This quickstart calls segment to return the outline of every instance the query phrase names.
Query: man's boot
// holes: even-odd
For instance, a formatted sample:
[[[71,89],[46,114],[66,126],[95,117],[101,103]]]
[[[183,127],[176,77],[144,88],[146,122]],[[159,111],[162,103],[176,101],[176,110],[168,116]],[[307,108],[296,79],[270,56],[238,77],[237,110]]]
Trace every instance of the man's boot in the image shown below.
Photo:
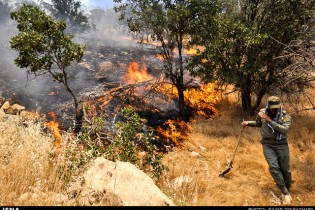
[[[292,200],[292,196],[291,198],[290,194],[285,194],[287,195],[282,195],[282,201],[283,205],[286,205],[291,204]]]
[[[290,204],[292,200],[292,198],[289,193],[288,189],[286,187],[282,187],[281,190],[283,194],[282,197],[282,201],[284,205]]]

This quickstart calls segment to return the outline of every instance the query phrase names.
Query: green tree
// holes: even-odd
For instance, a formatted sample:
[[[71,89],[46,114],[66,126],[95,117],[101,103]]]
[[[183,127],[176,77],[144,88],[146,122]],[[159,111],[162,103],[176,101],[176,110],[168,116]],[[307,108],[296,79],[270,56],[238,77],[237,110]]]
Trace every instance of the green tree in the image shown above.
[[[49,74],[58,82],[63,84],[66,89],[71,95],[74,101],[76,121],[75,130],[77,132],[79,131],[82,123],[82,111],[79,106],[76,96],[69,86],[68,81],[69,76],[67,69],[74,61],[80,62],[83,56],[85,46],[76,44],[72,41],[73,35],[65,35],[64,32],[66,25],[65,20],[57,21],[37,7],[30,5],[24,5],[19,10],[10,13],[12,19],[18,23],[17,27],[20,33],[15,36],[13,36],[10,42],[12,48],[18,51],[18,57],[14,60],[16,65],[19,67],[28,69],[28,73],[34,74],[36,76],[43,74]]]
[[[114,9],[122,14],[121,19],[127,19],[130,30],[134,32],[150,34],[152,40],[160,42],[159,50],[164,59],[164,71],[166,76],[176,88],[178,93],[178,105],[180,117],[184,119],[188,119],[188,112],[187,112],[183,93],[191,81],[184,80],[184,75],[186,71],[185,66],[184,51],[184,47],[186,47],[187,37],[192,29],[194,21],[198,12],[196,8],[202,7],[207,9],[210,15],[218,9],[214,0],[208,0],[204,1],[194,0],[127,0],[127,1]],[[121,0],[113,0],[117,3],[121,3]],[[177,53],[174,53],[174,49]]]
[[[292,64],[296,63],[297,59],[292,56],[288,56],[288,50],[294,50],[290,47],[294,41],[305,35],[305,28],[313,23],[314,19],[314,10],[315,4],[314,0],[303,0],[289,1],[285,0],[275,1],[264,0],[238,1],[221,1],[223,4],[222,11],[216,16],[214,26],[209,27],[204,23],[213,22],[213,18],[209,17],[207,13],[200,13],[200,17],[195,24],[202,27],[196,27],[196,31],[192,36],[193,43],[204,46],[205,50],[192,63],[191,71],[193,75],[197,75],[208,81],[218,81],[224,84],[233,84],[236,90],[240,91],[243,111],[253,114],[256,109],[260,106],[262,99],[265,94],[285,94],[292,95],[301,92],[314,78],[309,74],[312,69],[302,65],[300,67],[292,68]],[[207,60],[207,62],[201,63],[202,58]]]
[[[81,2],[76,0],[51,0],[51,4],[44,1],[42,3],[46,9],[48,9],[56,19],[64,19],[66,22],[71,33],[81,33],[90,31],[91,29],[95,30],[95,25],[91,22],[89,21],[89,17],[85,14],[84,13]]]

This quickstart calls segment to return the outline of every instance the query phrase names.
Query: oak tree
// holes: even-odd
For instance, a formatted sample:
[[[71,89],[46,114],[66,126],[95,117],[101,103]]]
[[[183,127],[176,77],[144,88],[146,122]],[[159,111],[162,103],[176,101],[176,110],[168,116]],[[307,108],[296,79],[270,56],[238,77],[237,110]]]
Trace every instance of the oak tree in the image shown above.
[[[52,16],[56,18],[57,19],[61,19],[65,20],[67,25],[68,25],[68,29],[70,33],[82,33],[90,31],[95,29],[95,25],[90,21],[88,16],[84,11],[83,6],[81,2],[77,0],[52,0],[48,2],[43,1],[42,3],[46,9],[47,9],[51,12]]]
[[[199,76],[208,81],[218,81],[224,84],[230,84],[234,85],[236,91],[240,91],[243,111],[253,114],[255,110],[259,108],[264,95],[269,94],[285,95],[289,97],[302,93],[305,87],[309,86],[311,81],[314,81],[314,68],[311,64],[310,59],[306,52],[310,52],[312,42],[305,40],[306,34],[309,34],[311,27],[314,23],[314,14],[315,4],[314,0],[299,0],[293,1],[281,0],[277,1],[261,0],[256,0],[246,1],[243,0],[239,1],[222,1],[221,12],[214,18],[209,16],[207,12],[199,14],[199,18],[197,20],[195,33],[192,33],[192,40],[194,44],[204,46],[205,50],[201,52],[199,57],[194,60],[191,71],[195,76]],[[304,47],[309,45],[309,50]],[[298,51],[305,54],[297,54]],[[214,23],[214,26],[208,23]],[[202,58],[204,62],[200,62]]]
[[[120,12],[122,20],[126,19],[128,23],[129,29],[133,32],[149,34],[151,39],[158,42],[160,46],[157,46],[164,60],[164,72],[166,76],[176,88],[178,93],[178,105],[180,117],[187,120],[189,114],[186,108],[184,97],[184,92],[191,81],[184,79],[184,75],[189,73],[188,72],[185,65],[184,50],[191,30],[194,30],[194,20],[198,13],[196,8],[201,7],[206,8],[209,13],[209,16],[218,9],[215,0],[207,0],[203,1],[195,0],[126,0],[123,4],[121,0],[113,0],[121,5],[115,7],[116,12]]]
[[[80,62],[84,54],[84,50],[85,46],[77,44],[72,41],[73,35],[69,34],[67,35],[63,32],[66,28],[66,24],[64,20],[57,21],[35,6],[25,4],[18,10],[10,13],[12,19],[18,23],[17,27],[19,31],[18,35],[13,36],[10,42],[11,48],[12,48],[18,51],[18,57],[14,60],[16,65],[21,68],[27,68],[28,73],[36,75],[50,74],[54,80],[62,84],[71,95],[74,101],[76,121],[75,127],[75,131],[79,132],[82,122],[82,116],[78,101],[73,91],[70,87],[68,82],[69,76],[67,67],[71,66],[75,61]]]

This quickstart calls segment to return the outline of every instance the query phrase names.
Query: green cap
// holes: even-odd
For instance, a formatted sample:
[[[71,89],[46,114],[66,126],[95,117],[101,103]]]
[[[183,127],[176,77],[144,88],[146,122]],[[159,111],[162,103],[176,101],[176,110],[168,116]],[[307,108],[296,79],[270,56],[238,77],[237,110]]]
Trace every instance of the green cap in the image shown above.
[[[267,100],[268,106],[266,107],[271,108],[280,108],[280,98],[276,96],[270,96]]]

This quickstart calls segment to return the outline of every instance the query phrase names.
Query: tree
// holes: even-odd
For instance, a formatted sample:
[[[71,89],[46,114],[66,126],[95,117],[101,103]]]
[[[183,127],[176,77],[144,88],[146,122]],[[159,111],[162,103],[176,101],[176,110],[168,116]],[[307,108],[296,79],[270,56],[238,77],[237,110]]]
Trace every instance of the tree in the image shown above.
[[[207,28],[206,22],[213,21],[213,17],[209,17],[207,13],[201,14],[196,24],[204,27],[196,27],[196,31],[192,36],[193,43],[204,46],[205,50],[192,63],[191,71],[193,75],[197,75],[201,77],[205,80],[219,81],[225,84],[233,84],[236,90],[240,91],[243,111],[253,113],[260,106],[262,99],[265,94],[292,95],[293,91],[287,92],[288,89],[295,90],[295,93],[303,91],[303,87],[307,87],[314,78],[310,72],[315,68],[305,68],[301,66],[298,68],[288,68],[298,61],[287,54],[289,47],[294,41],[299,39],[303,36],[305,27],[312,24],[314,20],[314,10],[315,4],[314,0],[305,0],[289,1],[283,0],[277,1],[257,0],[245,1],[222,1],[224,5],[221,12],[216,16],[215,20],[216,30],[212,30],[215,27]],[[208,62],[200,63],[202,58],[206,58]],[[296,75],[304,75],[300,78]]]
[[[82,9],[82,5],[80,1],[72,0],[51,0],[51,3],[43,2],[42,3],[46,9],[47,8],[50,11],[55,18],[60,19],[64,19],[69,27],[69,31],[72,33],[82,33],[90,31],[91,29],[95,30],[95,25],[89,21],[89,19],[87,15],[85,15],[83,10]]]
[[[65,35],[64,31],[66,28],[66,24],[64,20],[57,21],[43,12],[37,7],[30,5],[24,5],[19,10],[10,13],[12,19],[18,23],[17,27],[20,33],[15,36],[13,36],[10,42],[12,48],[18,51],[18,57],[14,60],[16,65],[19,67],[28,69],[28,73],[34,74],[36,76],[43,74],[49,74],[58,82],[63,84],[66,89],[71,95],[74,101],[76,121],[75,129],[76,133],[80,130],[82,122],[82,116],[76,96],[68,84],[68,77],[69,79],[67,68],[75,61],[80,62],[83,56],[85,46],[73,43],[72,39],[74,35]]]
[[[121,13],[121,20],[127,19],[129,28],[132,32],[145,33],[149,33],[153,41],[157,41],[161,44],[158,48],[165,61],[164,70],[166,76],[176,88],[178,93],[178,105],[180,117],[187,120],[188,116],[184,99],[184,91],[188,86],[190,81],[184,81],[184,75],[186,71],[185,67],[184,52],[184,47],[186,47],[187,37],[192,29],[194,21],[193,21],[196,17],[196,7],[203,7],[208,9],[209,14],[217,9],[215,1],[209,0],[204,1],[194,0],[126,0],[125,3],[115,8],[115,11]],[[117,3],[121,3],[121,0],[113,0]],[[177,53],[173,53],[175,49]]]

